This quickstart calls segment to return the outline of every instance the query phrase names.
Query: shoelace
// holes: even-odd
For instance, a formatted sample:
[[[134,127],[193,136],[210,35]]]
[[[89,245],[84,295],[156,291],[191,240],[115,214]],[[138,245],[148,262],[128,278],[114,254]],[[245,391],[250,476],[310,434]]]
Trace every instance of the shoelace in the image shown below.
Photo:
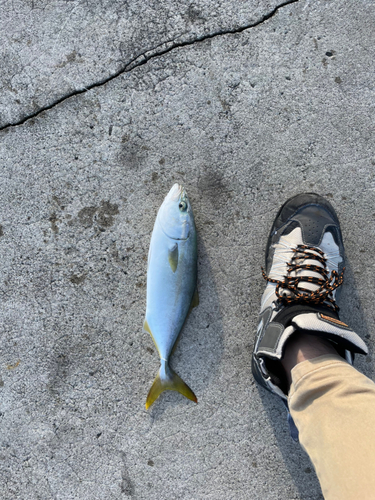
[[[279,300],[283,303],[287,304],[304,302],[308,302],[316,304],[320,303],[324,303],[336,312],[340,311],[333,296],[333,291],[339,287],[343,282],[344,267],[340,275],[333,269],[330,275],[326,265],[327,260],[320,249],[306,245],[299,245],[293,250],[294,255],[288,264],[287,273],[308,270],[320,274],[322,278],[311,276],[285,276],[283,281],[271,278],[266,275],[262,267],[262,272],[263,276],[266,281],[277,284],[275,292]],[[298,285],[303,282],[312,283],[318,286],[317,290],[312,290]],[[307,260],[312,260],[319,261],[323,266],[302,263]],[[292,293],[287,295],[286,290]]]

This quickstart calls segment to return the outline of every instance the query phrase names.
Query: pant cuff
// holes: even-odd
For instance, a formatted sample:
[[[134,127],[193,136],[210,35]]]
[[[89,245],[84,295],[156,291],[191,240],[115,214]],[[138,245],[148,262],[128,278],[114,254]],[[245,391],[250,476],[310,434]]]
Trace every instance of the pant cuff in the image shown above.
[[[312,372],[326,368],[328,366],[335,364],[348,364],[340,355],[332,354],[326,354],[309,360],[304,361],[296,365],[291,371],[292,382],[290,388],[288,399],[290,399],[293,395],[296,390],[298,385],[301,380]]]

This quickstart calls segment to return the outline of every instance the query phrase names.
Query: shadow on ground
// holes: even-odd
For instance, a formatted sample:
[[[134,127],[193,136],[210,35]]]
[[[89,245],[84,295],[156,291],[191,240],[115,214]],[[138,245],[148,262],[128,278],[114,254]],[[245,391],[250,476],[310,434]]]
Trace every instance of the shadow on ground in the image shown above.
[[[369,355],[365,357],[360,355],[355,356],[354,366],[365,374],[368,378],[373,379],[373,367],[371,361],[373,356],[371,343],[369,341],[371,334],[369,330],[367,319],[362,306],[359,293],[356,284],[356,280],[351,263],[346,255],[345,263],[344,283],[342,289],[342,294],[339,301],[340,307],[340,318],[346,323],[362,338],[369,348]]]

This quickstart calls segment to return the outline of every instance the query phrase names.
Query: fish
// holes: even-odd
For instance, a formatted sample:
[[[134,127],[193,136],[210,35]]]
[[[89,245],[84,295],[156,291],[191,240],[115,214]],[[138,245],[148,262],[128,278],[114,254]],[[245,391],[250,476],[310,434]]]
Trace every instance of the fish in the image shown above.
[[[199,300],[197,288],[197,237],[193,213],[186,191],[182,185],[175,183],[168,193],[158,211],[151,238],[148,257],[147,278],[147,292],[146,311],[143,326],[143,330],[151,335],[160,357],[161,366],[148,394],[145,405],[147,409],[153,404],[163,391],[172,390],[177,391],[189,399],[197,403],[197,399],[194,393],[190,388],[172,369],[169,364],[171,355],[177,343],[182,328],[191,309],[199,304]]]

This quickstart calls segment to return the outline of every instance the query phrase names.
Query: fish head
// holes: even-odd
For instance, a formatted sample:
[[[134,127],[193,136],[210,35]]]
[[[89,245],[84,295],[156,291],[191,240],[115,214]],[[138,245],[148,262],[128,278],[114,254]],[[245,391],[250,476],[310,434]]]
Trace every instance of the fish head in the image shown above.
[[[173,239],[180,240],[184,240],[188,239],[191,232],[194,228],[194,221],[192,209],[186,192],[183,186],[175,183],[169,192],[159,210],[158,216],[162,229],[167,236]]]

